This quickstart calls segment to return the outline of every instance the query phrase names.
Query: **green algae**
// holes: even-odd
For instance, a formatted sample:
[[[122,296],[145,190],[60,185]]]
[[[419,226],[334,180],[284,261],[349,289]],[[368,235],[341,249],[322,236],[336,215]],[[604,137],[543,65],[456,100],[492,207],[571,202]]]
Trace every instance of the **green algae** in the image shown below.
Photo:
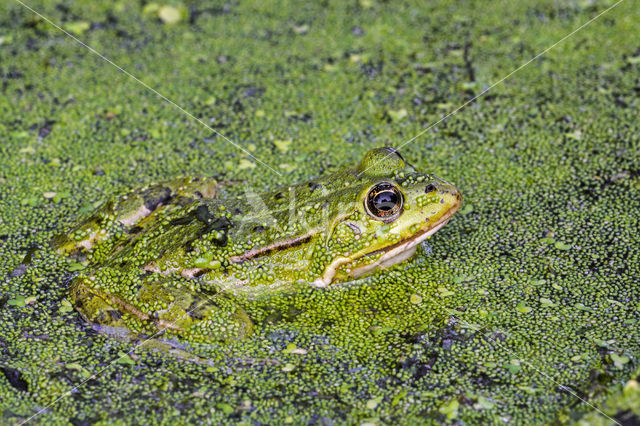
[[[466,199],[461,212],[404,266],[334,289],[308,289],[246,307],[263,324],[253,339],[204,350],[209,364],[192,363],[157,351],[132,348],[132,344],[91,331],[70,306],[67,289],[70,276],[83,267],[51,254],[46,244],[58,230],[105,199],[129,187],[182,175],[205,174],[258,189],[296,182],[356,162],[371,147],[402,143],[600,12],[614,2],[473,2],[391,3],[368,1],[319,4],[290,2],[158,3],[156,9],[129,2],[35,2],[29,4],[281,172],[277,175],[141,87],[15,2],[0,4],[0,384],[0,415],[4,423],[20,422],[41,411],[39,422],[148,422],[379,423],[457,421],[472,423],[572,422],[589,412],[583,421],[611,422],[575,397],[587,399],[610,416],[638,416],[637,393],[640,306],[639,263],[640,157],[638,55],[637,32],[638,12],[628,0],[402,150],[404,156],[421,169],[452,178]],[[157,13],[163,5],[180,11],[180,19],[170,24]]]

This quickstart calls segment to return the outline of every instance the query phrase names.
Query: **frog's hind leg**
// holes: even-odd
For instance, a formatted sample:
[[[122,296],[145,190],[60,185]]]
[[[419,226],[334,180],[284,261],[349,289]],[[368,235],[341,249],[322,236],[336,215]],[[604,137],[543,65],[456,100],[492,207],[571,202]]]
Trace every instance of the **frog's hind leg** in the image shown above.
[[[83,318],[92,324],[94,328],[106,330],[110,335],[109,330],[127,330],[154,337],[162,335],[163,339],[197,343],[228,342],[241,339],[253,333],[253,323],[243,308],[223,292],[201,288],[198,282],[181,277],[152,273],[141,279],[136,279],[122,275],[116,288],[108,293],[95,287],[95,275],[91,276],[80,274],[74,281],[70,290],[71,300]]]
[[[154,300],[154,304],[161,307],[153,311],[151,315],[158,330],[166,330],[164,337],[170,339],[174,337],[187,342],[200,343],[209,343],[217,341],[228,342],[241,339],[253,333],[253,322],[243,308],[234,300],[222,292],[198,288],[199,284],[190,279],[165,276],[154,272],[150,277],[150,281],[141,287],[138,293],[139,300]]]
[[[77,256],[90,251],[99,242],[119,233],[126,234],[136,230],[142,230],[153,214],[165,207],[173,205],[185,205],[201,198],[216,198],[218,194],[218,184],[216,180],[204,177],[185,177],[146,186],[129,192],[105,203],[73,229],[69,233],[55,237],[52,243],[55,250],[64,255]]]
[[[209,364],[209,360],[189,351],[190,347],[189,342],[181,342],[173,336],[166,333],[166,329],[173,329],[173,334],[182,329],[176,326],[181,318],[172,318],[176,325],[152,318],[129,305],[125,308],[123,304],[118,304],[116,298],[100,294],[89,286],[89,281],[85,281],[85,277],[79,276],[73,283],[70,290],[70,298],[83,319],[88,322],[93,329],[109,336],[128,340],[140,347],[172,355],[184,360],[198,363]],[[241,310],[233,314],[240,318],[232,322],[240,322],[238,329],[244,330],[243,334],[235,333],[235,339],[239,338],[250,333],[252,324],[245,313]],[[184,315],[200,315],[204,312],[212,312],[204,305],[195,309],[191,307],[193,312]],[[212,341],[214,336],[209,336],[199,341]],[[192,327],[191,336],[196,336],[195,331],[200,327]],[[145,323],[156,324],[152,328],[146,327]],[[224,337],[228,340],[230,336],[227,331]],[[183,320],[181,326],[186,325]],[[217,337],[222,337],[219,332]],[[198,334],[202,335],[202,329]],[[174,291],[173,297],[177,296]]]

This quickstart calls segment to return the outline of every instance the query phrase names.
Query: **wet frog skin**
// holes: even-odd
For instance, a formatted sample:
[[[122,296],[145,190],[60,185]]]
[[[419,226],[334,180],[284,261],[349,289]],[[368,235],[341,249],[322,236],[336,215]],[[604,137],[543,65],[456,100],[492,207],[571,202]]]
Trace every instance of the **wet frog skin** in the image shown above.
[[[137,189],[107,202],[67,233],[55,239],[53,244],[58,253],[86,261],[88,266],[73,279],[70,289],[71,300],[84,319],[103,331],[137,335],[163,332],[164,336],[188,342],[208,343],[241,339],[253,332],[254,323],[237,302],[238,298],[274,297],[299,285],[326,287],[362,276],[405,260],[412,256],[419,244],[445,225],[461,204],[461,195],[454,186],[433,175],[418,172],[393,148],[377,148],[368,152],[359,164],[311,181],[258,194],[248,192],[240,196],[226,197],[221,195],[222,185],[211,179],[200,177],[183,178]]]

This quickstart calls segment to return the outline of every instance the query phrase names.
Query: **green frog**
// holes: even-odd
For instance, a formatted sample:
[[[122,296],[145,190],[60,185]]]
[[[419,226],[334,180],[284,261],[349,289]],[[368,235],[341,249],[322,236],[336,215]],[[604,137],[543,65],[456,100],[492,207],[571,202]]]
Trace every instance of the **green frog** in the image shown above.
[[[419,244],[443,227],[461,205],[461,194],[453,185],[431,174],[420,173],[391,147],[370,150],[359,164],[320,178],[258,194],[249,191],[240,195],[226,196],[225,184],[205,177],[190,177],[149,185],[110,200],[52,243],[58,252],[82,261],[88,266],[73,278],[70,288],[70,300],[84,319],[99,329],[121,334],[158,335],[191,343],[231,342],[246,337],[254,331],[254,321],[238,303],[239,297],[250,300],[276,296],[300,286],[330,287],[394,265],[411,257]]]

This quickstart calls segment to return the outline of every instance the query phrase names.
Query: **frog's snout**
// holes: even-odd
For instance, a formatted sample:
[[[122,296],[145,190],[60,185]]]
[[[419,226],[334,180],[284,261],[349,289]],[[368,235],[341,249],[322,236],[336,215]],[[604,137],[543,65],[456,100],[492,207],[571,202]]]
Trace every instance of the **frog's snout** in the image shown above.
[[[461,205],[462,201],[462,196],[460,192],[454,185],[440,179],[436,178],[429,182],[425,186],[425,194],[435,194],[441,197],[441,203],[446,203],[456,209]]]

